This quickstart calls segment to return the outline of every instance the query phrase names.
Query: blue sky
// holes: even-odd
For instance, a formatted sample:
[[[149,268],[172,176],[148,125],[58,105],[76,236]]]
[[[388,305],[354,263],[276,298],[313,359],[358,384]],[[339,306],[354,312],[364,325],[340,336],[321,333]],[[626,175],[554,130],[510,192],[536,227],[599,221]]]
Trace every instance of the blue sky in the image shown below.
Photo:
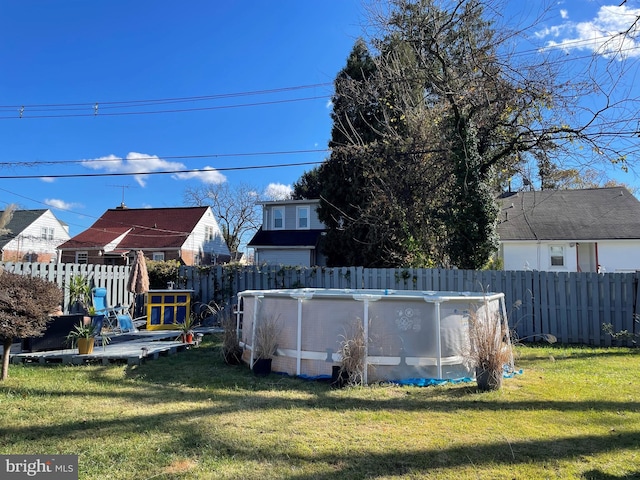
[[[93,223],[106,209],[118,206],[123,199],[130,208],[182,206],[184,189],[210,182],[249,183],[264,193],[270,186],[290,187],[310,165],[262,169],[226,170],[232,168],[322,161],[331,129],[329,100],[335,75],[341,69],[366,20],[360,0],[209,1],[123,0],[2,0],[0,10],[0,178],[0,209],[11,202],[28,209],[51,207],[75,235]],[[566,45],[566,55],[583,55],[594,47],[593,32],[603,28],[615,29],[634,15],[638,1],[617,8],[620,1],[570,0],[549,4],[550,14],[531,41],[539,45],[589,39]],[[510,18],[517,20],[537,14],[539,2],[509,1]],[[206,168],[207,172],[133,175],[145,171],[185,171]],[[81,178],[52,178],[72,174],[99,175]],[[634,177],[629,175],[621,180],[634,185]],[[127,174],[118,176],[100,176],[105,173]]]

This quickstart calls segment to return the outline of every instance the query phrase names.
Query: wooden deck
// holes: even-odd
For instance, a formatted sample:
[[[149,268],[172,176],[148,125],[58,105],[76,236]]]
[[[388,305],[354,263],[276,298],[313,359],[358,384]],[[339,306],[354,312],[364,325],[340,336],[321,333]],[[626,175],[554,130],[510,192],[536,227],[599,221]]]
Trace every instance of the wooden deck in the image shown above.
[[[186,344],[179,340],[180,331],[173,330],[149,331],[142,330],[138,332],[111,336],[109,344],[104,346],[96,345],[92,354],[79,355],[77,349],[71,349],[31,352],[21,352],[11,353],[10,358],[11,363],[68,364],[100,363],[104,365],[112,363],[126,363],[130,365],[140,365],[143,361],[156,359],[162,356],[170,355],[199,346],[200,340],[204,334],[212,333],[215,329],[196,329],[196,341],[190,344]]]

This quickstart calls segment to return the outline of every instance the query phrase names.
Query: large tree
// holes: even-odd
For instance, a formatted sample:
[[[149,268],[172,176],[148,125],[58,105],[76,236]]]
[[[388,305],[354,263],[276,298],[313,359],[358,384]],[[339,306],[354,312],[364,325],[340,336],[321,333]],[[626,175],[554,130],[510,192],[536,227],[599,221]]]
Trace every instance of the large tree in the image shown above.
[[[184,193],[184,199],[187,204],[199,206],[210,206],[213,213],[219,222],[223,237],[230,251],[233,259],[235,258],[242,243],[248,241],[247,237],[261,225],[261,213],[256,203],[259,199],[257,191],[253,186],[243,183],[232,185],[226,182],[221,184],[209,184],[198,187],[187,188]]]
[[[331,264],[347,263],[374,266],[414,266],[453,265],[463,268],[481,268],[497,247],[495,195],[504,179],[520,168],[528,155],[544,159],[544,152],[559,151],[571,141],[596,145],[586,126],[571,126],[571,110],[585,85],[560,81],[552,63],[542,57],[519,56],[508,51],[517,33],[495,25],[486,13],[489,5],[493,16],[499,10],[494,2],[475,0],[391,0],[375,20],[377,34],[369,40],[370,50],[360,40],[335,81],[335,89],[331,154],[327,161],[296,184],[295,195],[302,198],[313,193],[322,199],[318,215],[330,227],[323,247]]]

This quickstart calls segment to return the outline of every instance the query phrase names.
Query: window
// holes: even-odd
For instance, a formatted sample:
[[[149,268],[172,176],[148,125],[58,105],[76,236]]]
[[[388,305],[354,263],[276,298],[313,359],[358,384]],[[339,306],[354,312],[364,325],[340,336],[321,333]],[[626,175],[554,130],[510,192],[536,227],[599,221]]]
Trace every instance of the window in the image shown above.
[[[212,241],[215,237],[214,228],[213,226],[205,225],[205,241]]]
[[[52,227],[41,227],[41,239],[46,240],[53,240],[54,236],[54,228]]]
[[[87,264],[88,262],[88,252],[86,251],[77,251],[76,254],[76,258],[75,263],[80,264]]]
[[[551,266],[564,266],[564,246],[550,246],[550,254]]]
[[[273,229],[284,229],[284,209],[282,208],[274,208],[273,211]]]
[[[152,260],[155,261],[164,261],[165,259],[165,257],[164,252],[153,252],[152,255]]]
[[[297,229],[309,229],[309,207],[308,206],[304,207],[297,207]]]

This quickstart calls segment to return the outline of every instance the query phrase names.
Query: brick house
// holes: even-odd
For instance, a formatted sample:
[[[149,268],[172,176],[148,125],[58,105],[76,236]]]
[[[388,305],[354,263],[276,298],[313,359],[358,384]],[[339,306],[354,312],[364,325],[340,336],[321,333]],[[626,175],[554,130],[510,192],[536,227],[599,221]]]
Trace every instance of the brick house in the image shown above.
[[[158,261],[177,260],[186,265],[209,265],[229,262],[230,253],[213,213],[209,207],[189,207],[132,209],[123,206],[108,210],[89,228],[60,245],[61,261],[67,263],[80,263],[118,265],[128,265],[134,250],[142,250],[147,258]]]

